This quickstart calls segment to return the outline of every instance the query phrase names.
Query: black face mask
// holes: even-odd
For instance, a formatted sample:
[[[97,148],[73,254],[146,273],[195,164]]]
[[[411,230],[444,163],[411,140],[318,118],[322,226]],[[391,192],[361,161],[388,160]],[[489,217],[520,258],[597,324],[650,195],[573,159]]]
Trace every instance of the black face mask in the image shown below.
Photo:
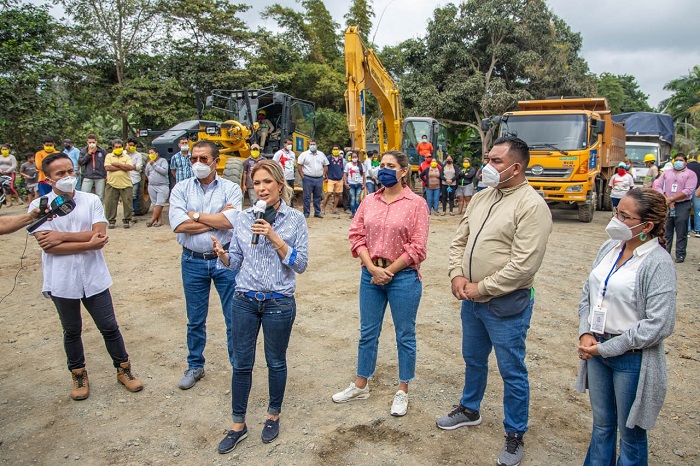
[[[277,212],[277,210],[273,207],[275,206],[267,206],[263,216],[263,219],[271,225],[272,225],[275,220]]]

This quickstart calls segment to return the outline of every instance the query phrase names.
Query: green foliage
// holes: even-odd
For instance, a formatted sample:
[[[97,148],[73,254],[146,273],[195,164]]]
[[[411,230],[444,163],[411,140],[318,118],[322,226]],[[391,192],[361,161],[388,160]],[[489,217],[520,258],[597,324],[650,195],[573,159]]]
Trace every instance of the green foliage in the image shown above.
[[[325,150],[329,150],[334,145],[344,146],[349,140],[349,135],[345,115],[331,109],[323,108],[318,108],[316,112],[316,134],[315,138],[318,143],[320,148],[327,148]]]
[[[625,112],[648,111],[652,111],[651,107],[647,104],[648,96],[639,90],[639,86],[634,76],[628,75],[615,75],[605,72],[600,75],[596,80],[597,96],[606,97],[613,114]]]
[[[659,106],[663,111],[673,116],[676,130],[676,141],[675,145],[678,149],[687,153],[696,150],[700,145],[700,65],[696,65],[687,75],[682,76],[667,83],[663,88],[673,92],[671,97],[661,102]]]
[[[358,26],[361,39],[363,40],[365,44],[370,44],[368,35],[372,28],[372,19],[375,15],[372,6],[371,0],[352,0],[349,10],[344,16],[346,23],[346,27],[354,25]]]

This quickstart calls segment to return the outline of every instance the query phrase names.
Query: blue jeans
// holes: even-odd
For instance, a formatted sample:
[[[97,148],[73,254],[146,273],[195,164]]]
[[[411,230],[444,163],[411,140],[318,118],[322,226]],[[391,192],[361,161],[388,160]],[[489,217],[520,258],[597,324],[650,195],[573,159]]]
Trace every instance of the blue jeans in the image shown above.
[[[367,193],[370,194],[376,191],[374,181],[370,181],[368,180],[367,179],[366,184]]]
[[[700,233],[700,197],[697,197],[693,194],[692,201],[694,212],[694,230],[696,233]]]
[[[133,196],[132,209],[133,215],[137,215],[138,211],[140,196],[140,182],[138,183],[134,183],[133,186]]]
[[[436,189],[426,189],[426,198],[429,209],[429,211],[434,211],[437,213],[439,208],[440,188]]]
[[[587,361],[587,372],[590,400],[593,413],[593,426],[591,440],[585,460],[584,465],[589,466],[600,465],[643,466],[648,464],[647,431],[637,426],[632,430],[625,426],[631,407],[635,399],[641,364],[641,352],[628,353],[615,357],[603,358],[597,355]],[[620,434],[620,453],[616,463],[617,430]]]
[[[349,184],[350,204],[351,214],[354,215],[359,207],[360,201],[360,196],[363,188],[362,184]]]
[[[255,358],[256,342],[259,331],[262,325],[264,337],[264,349],[268,372],[269,400],[267,414],[280,414],[286,386],[287,374],[286,353],[296,313],[295,297],[290,297],[260,301],[236,292],[233,299],[232,316],[236,324],[232,332],[234,344],[232,381],[232,408],[233,422],[245,423],[248,400],[252,382],[252,374]]]
[[[465,363],[465,383],[460,404],[472,412],[479,412],[487,383],[489,353],[494,349],[498,366],[504,385],[503,401],[505,418],[504,423],[505,433],[517,433],[524,434],[527,430],[529,410],[529,384],[527,368],[525,364],[526,348],[525,340],[530,323],[534,301],[521,313],[506,317],[499,317],[488,310],[488,304],[464,300],[461,308],[462,330],[462,353]]]
[[[304,176],[302,180],[303,196],[303,212],[306,218],[310,216],[310,207],[312,195],[313,195],[314,215],[319,217],[321,214],[321,200],[323,197],[323,177],[313,178],[309,176]]]
[[[409,382],[415,377],[416,355],[416,334],[415,329],[416,317],[422,293],[422,285],[415,270],[409,267],[399,271],[387,285],[375,285],[370,283],[372,276],[364,266],[362,270],[359,299],[360,305],[360,338],[358,346],[358,364],[357,375],[369,379],[374,375],[377,357],[379,338],[387,303],[390,307],[395,329],[398,352],[398,358],[399,378],[400,382]]]
[[[192,369],[204,367],[205,360],[203,353],[206,343],[206,321],[208,313],[211,282],[213,281],[220,299],[226,327],[227,345],[230,362],[233,364],[232,323],[231,312],[232,300],[235,287],[235,279],[238,272],[226,269],[216,269],[217,259],[208,260],[196,258],[183,251],[181,259],[181,269],[188,322],[187,326],[188,368]]]

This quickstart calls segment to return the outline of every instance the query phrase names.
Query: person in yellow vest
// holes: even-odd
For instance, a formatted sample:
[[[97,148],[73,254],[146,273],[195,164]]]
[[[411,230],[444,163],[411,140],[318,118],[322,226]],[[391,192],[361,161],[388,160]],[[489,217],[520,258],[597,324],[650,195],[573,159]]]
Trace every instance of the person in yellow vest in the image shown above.
[[[107,172],[107,178],[104,196],[105,211],[108,222],[108,228],[113,229],[116,223],[117,207],[120,199],[121,199],[123,210],[123,226],[125,229],[130,228],[130,223],[133,211],[132,207],[133,199],[133,186],[129,172],[135,169],[132,163],[130,156],[124,152],[123,141],[119,139],[112,140],[112,151],[106,156],[105,163],[105,168]]]

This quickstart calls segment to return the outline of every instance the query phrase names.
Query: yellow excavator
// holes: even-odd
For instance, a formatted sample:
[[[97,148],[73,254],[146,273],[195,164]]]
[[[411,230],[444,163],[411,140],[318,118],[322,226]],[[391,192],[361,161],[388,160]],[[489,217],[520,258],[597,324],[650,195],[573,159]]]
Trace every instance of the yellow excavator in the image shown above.
[[[398,87],[372,48],[368,47],[362,40],[357,26],[349,26],[345,33],[345,56],[347,89],[345,93],[347,122],[352,147],[367,150],[366,117],[366,91],[370,92],[378,102],[383,117],[378,120],[378,140],[380,153],[390,150],[400,150],[408,155],[412,168],[412,185],[417,186],[416,180],[421,160],[415,148],[425,134],[434,147],[433,157],[441,163],[447,154],[447,129],[432,117],[413,117],[403,118],[400,94]]]
[[[182,122],[165,131],[139,130],[139,137],[160,134],[152,142],[162,157],[169,161],[172,156],[179,151],[178,144],[181,137],[187,137],[191,146],[199,140],[209,140],[215,142],[220,148],[220,160],[217,166],[217,172],[223,177],[243,186],[243,161],[250,156],[250,144],[255,143],[260,144],[260,135],[261,123],[257,120],[260,116],[269,121],[264,146],[261,151],[262,156],[270,158],[280,149],[285,139],[291,138],[294,150],[298,154],[306,150],[309,142],[314,136],[315,126],[315,103],[292,97],[288,94],[275,91],[273,86],[267,88],[234,90],[214,89],[204,102],[206,107],[225,112],[229,118],[225,121],[211,121],[202,119],[202,106],[198,105],[199,119]]]

